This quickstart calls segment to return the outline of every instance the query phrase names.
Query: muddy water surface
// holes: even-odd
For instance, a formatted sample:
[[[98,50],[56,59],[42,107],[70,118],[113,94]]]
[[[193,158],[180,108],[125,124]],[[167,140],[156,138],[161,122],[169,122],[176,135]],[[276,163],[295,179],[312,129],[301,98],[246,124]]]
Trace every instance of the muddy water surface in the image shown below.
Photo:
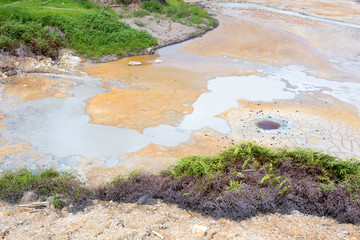
[[[4,87],[1,102],[1,119],[0,165],[2,170],[26,166],[32,169],[43,167],[54,167],[78,172],[93,183],[98,183],[119,174],[139,169],[157,171],[182,156],[197,154],[212,154],[233,144],[246,140],[255,141],[264,145],[282,147],[310,147],[343,157],[360,157],[360,38],[360,29],[355,6],[351,12],[355,18],[340,17],[338,8],[333,8],[337,13],[331,14],[330,7],[326,7],[328,15],[324,16],[313,10],[323,2],[294,1],[286,6],[280,1],[258,6],[264,2],[253,2],[249,4],[222,4],[216,15],[221,25],[215,30],[198,39],[161,49],[155,55],[128,58],[108,63],[90,65],[79,69],[87,74],[35,74],[15,78]],[[259,127],[259,122],[271,122],[276,128]],[[128,66],[129,61],[142,61],[142,66]],[[301,9],[309,14],[303,16]]]

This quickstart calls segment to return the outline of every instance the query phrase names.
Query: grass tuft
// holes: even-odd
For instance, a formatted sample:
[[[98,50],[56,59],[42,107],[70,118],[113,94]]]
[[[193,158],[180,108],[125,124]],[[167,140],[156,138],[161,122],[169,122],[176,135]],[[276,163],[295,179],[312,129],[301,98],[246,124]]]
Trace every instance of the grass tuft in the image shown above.
[[[159,13],[164,13],[164,8],[162,4],[157,1],[156,1],[150,0],[152,1],[146,1],[142,2],[141,7],[142,8],[150,12]]]
[[[65,203],[74,205],[75,208],[79,208],[83,204],[87,203],[92,193],[90,189],[86,187],[84,183],[82,182],[72,174],[68,172],[60,172],[53,169],[48,169],[37,172],[32,172],[26,169],[21,169],[17,171],[6,171],[0,174],[0,199],[14,203],[19,202],[25,192],[29,191],[33,191],[38,195],[44,198],[52,197],[52,202],[55,207],[63,207]]]
[[[139,18],[149,15],[150,15],[150,12],[143,10],[136,10],[135,12],[134,10],[133,16]]]

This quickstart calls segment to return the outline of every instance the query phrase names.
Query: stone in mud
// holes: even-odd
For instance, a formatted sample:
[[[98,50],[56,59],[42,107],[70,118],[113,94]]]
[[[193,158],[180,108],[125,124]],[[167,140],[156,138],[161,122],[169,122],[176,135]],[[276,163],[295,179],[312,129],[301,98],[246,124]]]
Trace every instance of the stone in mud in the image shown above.
[[[140,62],[135,61],[131,61],[127,64],[130,66],[138,66],[143,64]]]
[[[147,48],[146,51],[147,54],[150,55],[154,54],[155,52],[156,51],[152,48]]]
[[[81,60],[81,58],[77,56],[74,55],[74,53],[68,50],[69,51],[63,51],[61,52],[62,56],[60,58],[59,64],[61,67],[65,67],[69,66],[72,67],[80,64]]]
[[[206,226],[198,225],[194,225],[193,229],[192,230],[193,234],[199,237],[204,237],[207,232],[208,228]]]

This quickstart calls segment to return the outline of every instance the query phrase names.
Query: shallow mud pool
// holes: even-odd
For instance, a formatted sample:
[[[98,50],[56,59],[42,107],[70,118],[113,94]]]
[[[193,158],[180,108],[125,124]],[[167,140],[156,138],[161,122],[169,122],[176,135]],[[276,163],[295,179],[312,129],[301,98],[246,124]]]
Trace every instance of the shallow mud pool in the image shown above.
[[[326,16],[315,10],[324,2],[320,1],[292,1],[286,4],[281,1],[248,1],[248,3],[226,3],[217,5],[217,14],[220,24],[218,28],[197,39],[158,50],[156,55],[125,58],[117,61],[78,68],[77,74],[29,74],[24,77],[16,77],[3,86],[0,107],[0,133],[0,170],[13,169],[25,166],[31,169],[50,167],[77,172],[93,183],[99,183],[121,173],[125,173],[138,169],[158,171],[182,156],[201,154],[213,154],[229,146],[242,141],[254,141],[268,146],[313,148],[344,158],[360,156],[360,3],[336,1],[342,8],[326,6]],[[142,66],[128,66],[129,61],[141,61]],[[350,8],[352,17],[344,16]],[[337,13],[332,16],[331,9]]]

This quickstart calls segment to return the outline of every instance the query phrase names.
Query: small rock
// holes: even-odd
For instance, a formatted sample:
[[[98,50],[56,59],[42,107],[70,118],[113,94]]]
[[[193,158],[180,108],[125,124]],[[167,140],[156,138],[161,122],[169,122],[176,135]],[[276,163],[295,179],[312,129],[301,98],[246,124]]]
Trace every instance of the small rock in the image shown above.
[[[7,234],[8,236],[9,232],[6,228],[4,228],[0,230],[0,237],[5,238],[6,236]]]
[[[350,234],[347,230],[342,232],[337,232],[337,236],[341,239],[345,238],[346,236]]]
[[[200,237],[204,237],[207,232],[208,228],[206,226],[198,225],[194,225],[194,226],[192,230],[193,234]]]
[[[26,191],[28,192],[24,192],[23,196],[20,202],[22,204],[26,204],[30,203],[35,202],[38,200],[38,195],[33,191]]]
[[[2,211],[0,215],[3,217],[6,217],[10,215],[9,212],[5,211]]]
[[[140,62],[135,61],[131,61],[127,64],[130,66],[138,66],[143,64]]]
[[[11,70],[7,72],[7,76],[10,76],[8,77],[12,76],[16,76],[17,74],[18,73],[14,70]]]
[[[155,50],[152,48],[147,48],[146,53],[149,55],[151,55],[155,53]]]
[[[155,63],[162,63],[164,61],[157,59],[156,58]]]

